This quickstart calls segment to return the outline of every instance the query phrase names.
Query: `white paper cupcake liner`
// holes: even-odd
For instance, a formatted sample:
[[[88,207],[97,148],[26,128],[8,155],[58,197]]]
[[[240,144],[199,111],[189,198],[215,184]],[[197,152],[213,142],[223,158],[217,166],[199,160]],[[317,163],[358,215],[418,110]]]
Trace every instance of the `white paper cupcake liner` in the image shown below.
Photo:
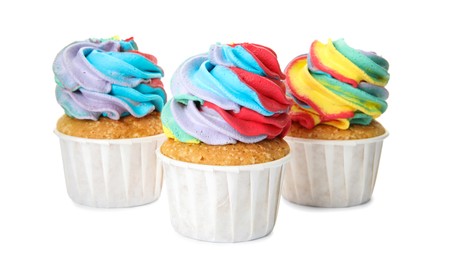
[[[383,141],[388,135],[387,131],[384,135],[367,139],[338,141],[305,139],[285,136],[285,139],[290,146],[292,156],[290,162],[285,169],[283,181],[282,196],[287,200],[297,204],[320,207],[347,207],[362,204],[370,200],[372,195],[377,176]]]
[[[194,239],[213,242],[236,242],[253,240],[268,235],[273,229],[277,217],[280,195],[282,171],[290,155],[276,161],[260,164],[245,166],[216,166],[188,163],[172,159],[161,154],[158,149],[157,154],[160,158],[164,167],[166,188],[169,204],[171,222],[175,230],[182,235]]]
[[[160,161],[156,157],[155,151],[166,138],[164,134],[141,138],[121,139],[93,139],[74,137],[63,134],[55,130],[56,135],[59,136],[63,162],[67,191],[70,198],[76,203],[93,207],[112,208],[137,206],[153,202],[159,198],[162,185],[162,169]]]

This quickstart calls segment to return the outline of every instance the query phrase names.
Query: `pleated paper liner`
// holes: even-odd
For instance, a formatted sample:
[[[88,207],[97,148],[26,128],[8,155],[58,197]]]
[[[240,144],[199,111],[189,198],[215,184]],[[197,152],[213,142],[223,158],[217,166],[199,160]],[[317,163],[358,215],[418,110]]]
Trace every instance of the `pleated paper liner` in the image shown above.
[[[60,138],[60,142],[67,190],[69,197],[75,202],[79,204],[94,207],[110,208],[139,206],[153,202],[159,198],[161,191],[163,177],[161,165],[155,154],[156,150],[166,138],[164,134],[142,138],[120,139],[91,139],[74,137],[63,134],[55,130],[56,135]]]
[[[282,173],[284,166],[289,159],[289,155],[278,160],[266,163],[242,166],[217,166],[196,164],[179,161],[170,158],[157,151],[158,156],[162,162],[165,174],[165,185],[168,198],[172,227],[182,235],[194,239],[213,242],[236,242],[252,240],[263,237],[272,232],[277,216],[280,196]]]
[[[354,140],[322,140],[306,139],[286,136],[285,139],[290,146],[292,156],[290,161],[285,169],[282,190],[282,196],[287,200],[296,204],[319,207],[348,207],[363,204],[370,200],[373,192],[377,176],[383,141],[388,135],[387,131],[385,134],[373,138]]]

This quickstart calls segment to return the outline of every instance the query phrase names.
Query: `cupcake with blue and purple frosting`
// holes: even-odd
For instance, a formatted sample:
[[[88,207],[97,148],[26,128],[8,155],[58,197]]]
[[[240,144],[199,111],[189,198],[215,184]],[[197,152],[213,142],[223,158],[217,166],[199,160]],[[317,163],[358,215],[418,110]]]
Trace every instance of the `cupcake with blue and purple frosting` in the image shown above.
[[[239,44],[213,44],[208,52],[194,56],[186,60],[174,73],[171,83],[172,98],[164,107],[162,113],[162,122],[164,131],[168,138],[163,144],[158,154],[163,163],[172,224],[176,231],[185,236],[200,240],[218,242],[235,242],[252,240],[265,236],[271,232],[274,226],[278,209],[282,168],[289,156],[289,146],[283,139],[290,127],[291,120],[288,114],[290,104],[285,95],[284,75],[281,70],[275,52],[269,48],[258,44],[243,43]]]
[[[140,52],[133,38],[122,40],[117,37],[107,39],[91,39],[71,43],[58,53],[53,64],[56,86],[56,99],[64,111],[64,115],[57,121],[56,134],[60,137],[66,181],[69,195],[76,203],[97,207],[124,207],[145,204],[157,199],[160,193],[161,173],[155,157],[155,149],[165,139],[161,125],[160,114],[167,98],[161,79],[165,73],[157,64],[157,59],[152,55]]]

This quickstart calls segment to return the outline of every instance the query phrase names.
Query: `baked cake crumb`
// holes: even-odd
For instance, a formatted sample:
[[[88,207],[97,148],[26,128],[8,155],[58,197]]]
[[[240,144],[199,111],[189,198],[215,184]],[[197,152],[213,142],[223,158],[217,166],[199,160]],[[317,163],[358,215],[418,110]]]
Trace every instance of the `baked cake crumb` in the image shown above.
[[[292,125],[287,135],[287,136],[303,138],[310,139],[333,140],[350,140],[363,139],[370,138],[382,135],[386,132],[385,128],[381,124],[374,119],[369,125],[351,125],[348,129],[344,130],[328,125],[321,124],[316,126],[312,129],[308,129],[303,127],[297,122],[292,122]]]
[[[227,166],[247,165],[263,163],[281,159],[289,153],[290,149],[287,143],[282,138],[276,138],[271,140],[266,139],[257,143],[248,144],[248,143],[237,142],[236,144],[220,145],[210,145],[202,143],[198,144],[183,143],[172,139],[165,141],[161,147],[161,153],[170,158],[181,161],[199,164]]]
[[[105,117],[100,117],[98,121],[88,120],[83,120],[77,119],[64,115],[57,121],[57,129],[60,133],[71,136],[94,139],[113,139],[136,138],[151,136],[163,133],[160,117],[160,113],[155,111],[141,118],[136,118],[132,116],[121,117],[119,120],[115,120]]]

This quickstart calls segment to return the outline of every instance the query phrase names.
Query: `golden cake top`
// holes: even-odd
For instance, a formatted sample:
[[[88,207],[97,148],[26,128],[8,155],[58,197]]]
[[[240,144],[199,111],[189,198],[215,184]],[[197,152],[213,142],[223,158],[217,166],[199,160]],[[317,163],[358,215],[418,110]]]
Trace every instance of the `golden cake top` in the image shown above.
[[[183,143],[172,139],[165,141],[161,147],[161,153],[166,156],[176,160],[198,164],[215,165],[227,166],[244,165],[249,165],[263,163],[281,159],[289,153],[289,146],[282,138],[276,138],[272,140],[264,140],[257,143],[251,143],[251,144],[239,142],[235,144],[221,145],[210,145],[202,143],[196,144]]]
[[[57,130],[63,134],[78,137],[94,139],[112,139],[137,138],[151,136],[163,133],[159,112],[153,112],[150,114],[141,118],[137,118],[130,116],[123,117],[118,120],[110,119],[106,117],[101,117],[98,121],[88,120],[81,120],[72,118],[64,114],[57,122]]]
[[[303,138],[311,139],[334,140],[352,140],[370,138],[382,135],[387,131],[384,128],[380,123],[374,120],[368,125],[352,125],[347,129],[343,130],[329,125],[324,125],[322,124],[310,129],[305,128],[297,122],[292,122],[292,125],[287,136]]]

